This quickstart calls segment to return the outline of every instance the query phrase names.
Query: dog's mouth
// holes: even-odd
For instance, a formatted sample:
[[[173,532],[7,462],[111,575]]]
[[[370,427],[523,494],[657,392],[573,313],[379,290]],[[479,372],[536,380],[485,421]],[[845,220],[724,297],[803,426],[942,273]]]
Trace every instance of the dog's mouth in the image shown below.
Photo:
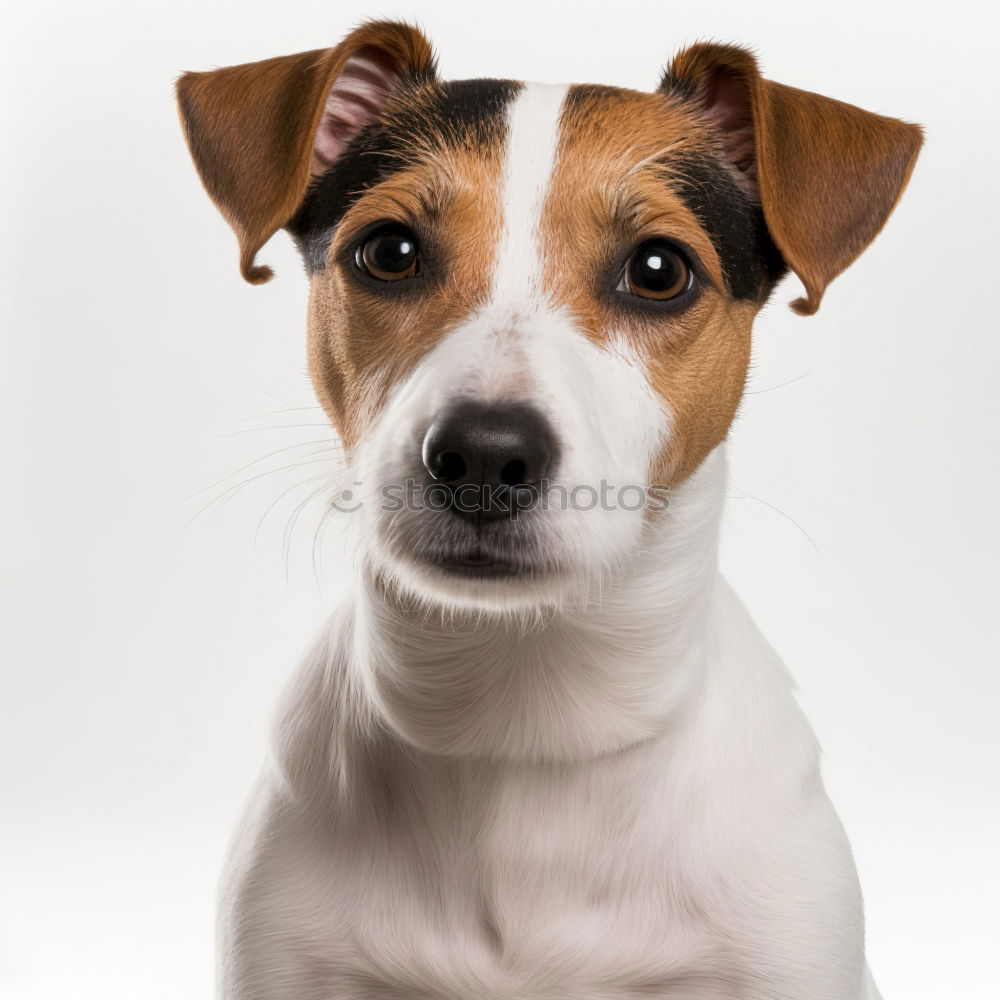
[[[453,580],[510,582],[527,581],[550,577],[557,568],[551,562],[535,531],[511,522],[502,522],[476,528],[456,522],[445,521],[434,525],[411,526],[411,531],[396,539],[396,554],[426,572]]]
[[[504,557],[494,554],[479,546],[475,546],[468,550],[440,556],[436,559],[426,559],[427,563],[447,575],[471,579],[510,579],[537,575],[537,568],[522,560]]]

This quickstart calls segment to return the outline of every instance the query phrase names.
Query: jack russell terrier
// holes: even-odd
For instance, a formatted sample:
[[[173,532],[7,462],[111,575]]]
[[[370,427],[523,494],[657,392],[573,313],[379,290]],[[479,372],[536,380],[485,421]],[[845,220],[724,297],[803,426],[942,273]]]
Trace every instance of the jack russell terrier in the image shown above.
[[[205,187],[239,237],[241,275],[254,284],[272,276],[255,256],[280,227],[296,240],[311,280],[307,352],[312,380],[362,492],[356,589],[320,637],[293,684],[278,725],[275,748],[226,865],[220,912],[220,995],[228,1000],[639,1000],[872,1000],[879,996],[865,961],[862,899],[848,841],[821,783],[817,742],[795,700],[789,676],[717,569],[717,533],[726,490],[725,439],[745,385],[754,316],[789,269],[805,286],[795,311],[815,313],[827,285],[873,241],[905,187],[922,141],[919,127],[764,79],[745,48],[700,43],[679,53],[651,94],[597,85],[552,86],[491,79],[442,82],[427,38],[405,23],[369,22],[332,48],[183,76],[177,87],[187,141]],[[385,499],[406,482],[406,503]]]

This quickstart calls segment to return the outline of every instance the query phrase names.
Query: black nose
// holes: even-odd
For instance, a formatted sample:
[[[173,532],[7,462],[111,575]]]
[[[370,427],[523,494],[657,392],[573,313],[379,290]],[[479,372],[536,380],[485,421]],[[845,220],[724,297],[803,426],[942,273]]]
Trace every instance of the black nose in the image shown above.
[[[474,523],[511,517],[536,504],[543,479],[552,471],[556,457],[555,439],[546,420],[532,408],[522,405],[487,406],[469,401],[455,405],[430,427],[423,441],[423,463],[432,477],[445,491],[450,510]]]

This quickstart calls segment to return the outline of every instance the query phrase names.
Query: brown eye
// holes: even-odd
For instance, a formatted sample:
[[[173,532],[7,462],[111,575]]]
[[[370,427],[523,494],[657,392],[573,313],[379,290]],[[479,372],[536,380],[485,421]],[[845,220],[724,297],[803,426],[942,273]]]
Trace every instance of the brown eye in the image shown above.
[[[416,236],[407,228],[399,224],[388,224],[371,233],[356,250],[356,265],[367,274],[379,281],[394,282],[413,277],[418,273],[420,256]]]
[[[663,301],[678,297],[691,286],[691,271],[684,257],[670,244],[663,240],[653,239],[645,242],[638,247],[628,262],[620,291],[628,291],[642,298]]]

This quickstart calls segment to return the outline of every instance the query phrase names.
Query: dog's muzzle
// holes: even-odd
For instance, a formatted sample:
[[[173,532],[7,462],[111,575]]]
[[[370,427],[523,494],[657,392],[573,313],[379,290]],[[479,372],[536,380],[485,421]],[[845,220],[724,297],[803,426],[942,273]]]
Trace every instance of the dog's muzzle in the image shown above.
[[[453,406],[430,426],[424,438],[422,452],[423,463],[433,482],[433,488],[441,491],[448,510],[474,526],[513,518],[537,505],[547,477],[554,472],[557,456],[556,441],[547,420],[530,406],[516,404],[489,406],[472,401],[464,401]]]

